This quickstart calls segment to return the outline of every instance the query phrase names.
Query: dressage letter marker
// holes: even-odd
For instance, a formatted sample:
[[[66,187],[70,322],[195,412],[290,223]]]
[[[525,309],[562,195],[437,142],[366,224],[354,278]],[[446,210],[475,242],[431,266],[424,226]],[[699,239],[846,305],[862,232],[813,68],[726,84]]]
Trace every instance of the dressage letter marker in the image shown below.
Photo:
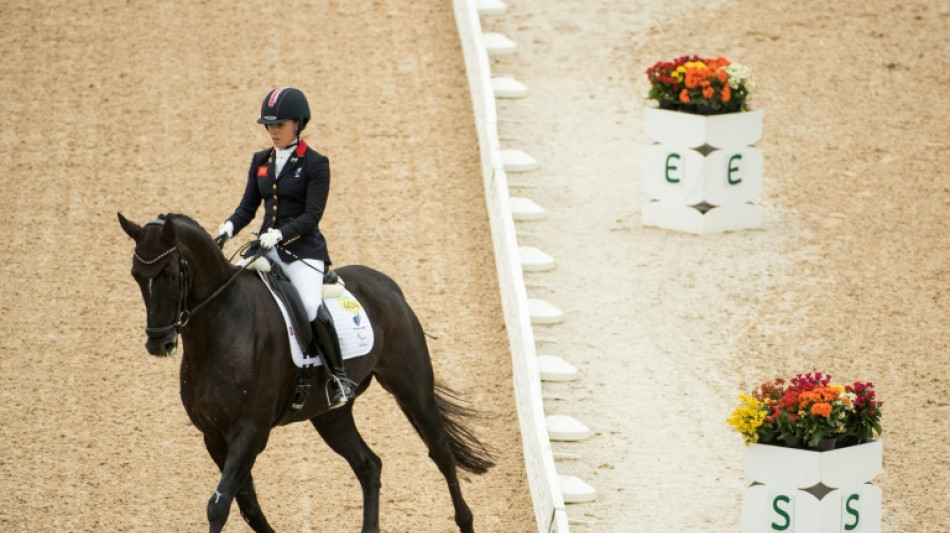
[[[753,203],[762,191],[763,159],[761,151],[752,145],[762,137],[762,110],[707,116],[651,108],[646,110],[645,127],[648,138],[655,143],[646,150],[643,185],[650,202],[643,206],[642,221],[643,225],[700,234],[755,228],[761,226],[761,212]]]
[[[751,444],[744,452],[743,460],[745,473],[754,482],[742,492],[742,533],[770,533],[774,532],[795,533],[881,533],[881,490],[870,481],[882,470],[882,449],[880,440],[868,443],[824,452],[758,444]]]

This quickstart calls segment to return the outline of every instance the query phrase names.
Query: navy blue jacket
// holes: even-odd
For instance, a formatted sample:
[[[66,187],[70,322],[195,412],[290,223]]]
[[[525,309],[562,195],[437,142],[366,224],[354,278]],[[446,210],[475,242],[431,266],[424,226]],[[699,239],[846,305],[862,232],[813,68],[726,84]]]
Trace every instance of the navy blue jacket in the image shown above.
[[[283,168],[279,176],[275,176],[275,163],[274,148],[255,153],[252,160],[244,193],[239,205],[228,220],[232,222],[235,235],[253,220],[262,201],[265,209],[260,235],[272,228],[280,229],[284,239],[276,246],[282,261],[289,262],[298,259],[318,259],[330,264],[326,241],[319,229],[319,222],[324,212],[330,187],[330,170],[328,158],[312,149],[301,139]]]

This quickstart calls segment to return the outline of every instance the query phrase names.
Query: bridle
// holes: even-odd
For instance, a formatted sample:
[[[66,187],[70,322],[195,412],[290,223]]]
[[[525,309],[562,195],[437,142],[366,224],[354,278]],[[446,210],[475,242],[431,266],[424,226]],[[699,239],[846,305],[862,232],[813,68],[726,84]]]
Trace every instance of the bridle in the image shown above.
[[[250,260],[207,298],[192,308],[187,309],[187,301],[192,285],[192,275],[190,265],[182,252],[180,244],[177,240],[172,247],[150,260],[145,260],[133,251],[134,259],[145,265],[152,265],[173,253],[177,255],[179,271],[178,298],[176,309],[176,321],[169,325],[154,327],[144,327],[146,334],[150,339],[161,338],[173,331],[178,334],[188,323],[191,317],[203,307],[220,294],[256,259],[262,255],[264,251],[260,250],[252,256]],[[165,221],[161,218],[147,223],[146,225],[163,225]]]
[[[192,314],[205,304],[207,300],[191,310],[186,309],[187,298],[190,291],[192,279],[189,263],[182,254],[180,244],[176,241],[175,245],[151,260],[145,260],[133,251],[134,258],[145,265],[152,265],[166,257],[173,252],[177,254],[179,270],[178,275],[178,297],[176,314],[177,320],[172,324],[156,327],[145,327],[146,335],[152,339],[160,338],[173,331],[177,333],[186,326]],[[148,224],[164,223],[164,221],[153,222]]]

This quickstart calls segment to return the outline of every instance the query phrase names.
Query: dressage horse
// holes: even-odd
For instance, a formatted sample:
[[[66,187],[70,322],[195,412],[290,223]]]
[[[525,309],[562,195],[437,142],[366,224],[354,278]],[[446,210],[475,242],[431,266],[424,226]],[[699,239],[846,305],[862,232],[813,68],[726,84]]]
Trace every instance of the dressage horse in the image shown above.
[[[147,352],[163,357],[175,351],[180,334],[183,345],[180,372],[180,394],[189,419],[202,432],[207,450],[222,473],[218,485],[206,506],[211,533],[221,532],[235,498],[243,518],[256,533],[273,532],[260,507],[251,474],[256,457],[265,449],[270,432],[286,408],[297,369],[292,361],[287,332],[279,307],[257,275],[231,265],[211,236],[190,217],[173,213],[141,226],[118,214],[120,226],[135,242],[131,273],[140,287],[146,309]],[[392,395],[426,445],[430,456],[447,482],[455,512],[455,521],[461,533],[473,533],[473,516],[462,495],[456,468],[481,475],[494,465],[490,451],[462,422],[476,413],[458,402],[452,390],[435,381],[423,329],[394,280],[365,266],[345,266],[336,272],[366,311],[374,330],[375,344],[367,355],[345,361],[348,375],[358,384],[357,395],[366,390],[373,377]],[[363,491],[363,533],[378,533],[381,460],[365,443],[354,424],[351,401],[341,408],[328,410],[325,388],[326,373],[320,366],[309,401],[288,422],[309,420],[331,449],[343,457],[355,472]]]

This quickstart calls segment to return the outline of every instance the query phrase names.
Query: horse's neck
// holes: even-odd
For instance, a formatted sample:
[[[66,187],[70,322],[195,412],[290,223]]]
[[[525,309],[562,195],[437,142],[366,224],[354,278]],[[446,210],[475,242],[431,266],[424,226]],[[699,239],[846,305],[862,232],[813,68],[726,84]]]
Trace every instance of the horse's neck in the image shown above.
[[[208,298],[228,281],[235,271],[232,265],[225,260],[218,250],[200,250],[192,249],[192,262],[191,267],[192,285],[191,297],[195,300],[191,305],[196,305]]]

